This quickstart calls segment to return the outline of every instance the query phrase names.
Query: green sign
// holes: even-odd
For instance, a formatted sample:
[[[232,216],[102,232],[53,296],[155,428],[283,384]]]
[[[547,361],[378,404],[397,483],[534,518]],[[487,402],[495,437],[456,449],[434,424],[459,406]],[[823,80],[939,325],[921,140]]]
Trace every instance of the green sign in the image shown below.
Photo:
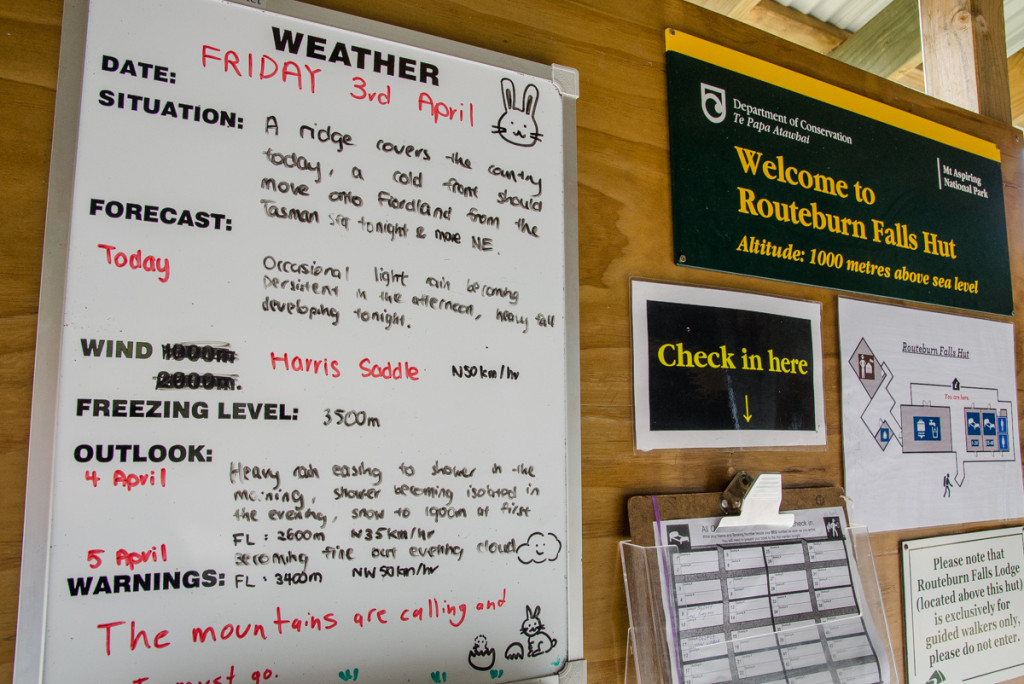
[[[679,264],[1006,315],[1013,311],[999,151],[995,145],[868,98],[686,34],[671,29],[666,34],[675,260]]]

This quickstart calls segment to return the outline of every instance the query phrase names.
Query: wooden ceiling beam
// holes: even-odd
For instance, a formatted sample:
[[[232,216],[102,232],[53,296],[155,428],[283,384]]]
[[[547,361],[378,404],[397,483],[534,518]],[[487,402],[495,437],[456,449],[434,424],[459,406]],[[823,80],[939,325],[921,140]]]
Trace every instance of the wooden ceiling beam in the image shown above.
[[[828,54],[838,45],[847,40],[852,34],[837,27],[770,0],[761,0],[751,9],[743,20],[750,25],[819,53]]]
[[[734,19],[743,20],[753,7],[758,4],[759,0],[691,0],[691,3],[727,16]]]
[[[922,62],[920,19],[918,0],[893,0],[859,30],[829,53],[835,59],[885,78],[897,78]]]
[[[1011,115],[1013,124],[1020,127],[1024,127],[1024,49],[1009,57],[1007,66],[1010,86],[1010,99]]]
[[[919,62],[917,65],[901,73],[894,74],[890,79],[907,87],[923,93],[925,90],[923,69]]]
[[[926,91],[922,62],[920,9],[917,0],[895,0],[855,35],[779,4],[773,0],[690,0],[695,4],[729,16],[772,34],[786,39],[822,54],[828,54],[840,60],[920,91]],[[1015,125],[1024,126],[1024,49],[1009,58],[1007,62],[1010,115]]]

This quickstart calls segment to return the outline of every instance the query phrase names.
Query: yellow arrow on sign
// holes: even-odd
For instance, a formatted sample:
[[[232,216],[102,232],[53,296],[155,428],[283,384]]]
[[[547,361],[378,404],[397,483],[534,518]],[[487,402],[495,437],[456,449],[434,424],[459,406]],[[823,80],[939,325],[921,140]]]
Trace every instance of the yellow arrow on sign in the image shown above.
[[[749,396],[745,394],[745,404],[746,412],[743,416],[748,424],[752,417],[749,410]]]

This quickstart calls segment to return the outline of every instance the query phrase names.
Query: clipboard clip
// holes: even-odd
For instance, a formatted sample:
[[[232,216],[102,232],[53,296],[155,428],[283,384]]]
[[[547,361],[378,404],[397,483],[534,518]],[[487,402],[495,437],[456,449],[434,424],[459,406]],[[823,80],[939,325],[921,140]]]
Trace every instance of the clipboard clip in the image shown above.
[[[792,513],[779,513],[782,499],[782,478],[780,473],[761,473],[754,480],[744,471],[739,471],[722,494],[721,505],[724,516],[720,521],[716,530],[750,527],[773,528],[780,529],[793,527],[795,517]]]

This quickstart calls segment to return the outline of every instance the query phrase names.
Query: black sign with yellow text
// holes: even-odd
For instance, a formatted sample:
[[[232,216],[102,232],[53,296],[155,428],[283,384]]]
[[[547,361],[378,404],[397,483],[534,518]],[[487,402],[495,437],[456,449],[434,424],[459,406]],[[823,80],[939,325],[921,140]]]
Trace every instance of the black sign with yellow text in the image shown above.
[[[649,411],[651,431],[702,430],[787,430],[812,431],[816,429],[815,377],[811,320],[762,312],[711,306],[651,300],[647,302]]]
[[[1006,315],[1013,312],[999,150],[996,145],[812,78],[671,29],[666,34],[675,261],[686,265]]]
[[[637,448],[642,451],[670,448],[720,448],[774,446],[825,446],[826,439],[821,332],[821,304],[816,301],[786,299],[744,292],[635,280],[631,284],[635,431]]]

